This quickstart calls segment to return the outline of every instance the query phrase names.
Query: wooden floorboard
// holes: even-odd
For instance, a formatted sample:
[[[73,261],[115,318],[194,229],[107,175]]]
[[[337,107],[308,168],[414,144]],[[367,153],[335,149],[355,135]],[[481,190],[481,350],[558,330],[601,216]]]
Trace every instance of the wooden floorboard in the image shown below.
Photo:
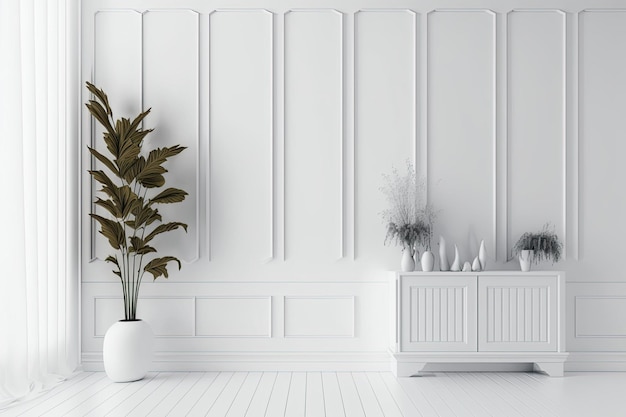
[[[586,417],[590,416],[623,417],[626,401],[623,389],[626,384],[626,373],[569,373],[561,379],[530,373],[435,373],[413,378],[396,378],[388,372],[184,372],[150,373],[143,380],[130,383],[113,383],[103,373],[86,372],[77,375],[36,398],[16,404],[0,412],[0,417],[26,416],[63,417],[101,416],[120,417],[198,416],[239,417],[447,417]]]

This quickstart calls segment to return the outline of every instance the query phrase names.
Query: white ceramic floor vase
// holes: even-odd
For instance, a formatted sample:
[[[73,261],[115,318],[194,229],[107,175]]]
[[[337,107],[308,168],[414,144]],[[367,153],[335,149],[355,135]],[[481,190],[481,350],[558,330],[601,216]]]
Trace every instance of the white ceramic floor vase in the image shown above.
[[[434,267],[434,254],[430,251],[424,251],[421,257],[420,264],[421,262],[422,271],[426,272],[430,272],[433,271]]]
[[[139,380],[145,377],[152,363],[153,347],[153,342],[154,336],[149,324],[141,320],[134,321],[119,321],[112,325],[107,331],[105,335],[103,347],[103,357],[105,372],[110,379],[115,382],[129,382]]]
[[[531,267],[531,263],[533,256],[533,250],[522,250],[518,257],[519,259],[521,270],[522,272],[526,272],[530,271]]]
[[[407,247],[403,251],[401,261],[401,271],[404,272],[411,272],[415,270],[415,262],[413,258],[413,253],[412,249]]]

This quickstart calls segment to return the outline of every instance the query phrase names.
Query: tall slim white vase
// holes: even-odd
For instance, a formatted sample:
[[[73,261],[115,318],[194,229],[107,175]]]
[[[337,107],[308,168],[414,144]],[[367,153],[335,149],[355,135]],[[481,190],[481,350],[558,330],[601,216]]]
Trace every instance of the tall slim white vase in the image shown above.
[[[450,267],[449,262],[447,256],[446,242],[443,236],[440,236],[439,249],[439,256],[440,270],[443,271],[449,271]]]
[[[478,257],[480,264],[482,270],[485,271],[487,267],[487,256],[484,239],[482,240],[480,245]]]

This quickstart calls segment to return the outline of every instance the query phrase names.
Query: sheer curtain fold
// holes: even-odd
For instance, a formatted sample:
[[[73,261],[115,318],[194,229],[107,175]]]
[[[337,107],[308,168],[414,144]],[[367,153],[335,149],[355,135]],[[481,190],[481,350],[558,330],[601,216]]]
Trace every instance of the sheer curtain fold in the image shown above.
[[[67,232],[67,214],[72,211],[67,199],[69,179],[66,161],[71,132],[67,129],[69,96],[66,86],[68,52],[67,7],[74,7],[70,0],[0,0],[0,144],[0,223],[0,257],[0,408],[18,399],[32,395],[53,385],[77,367],[77,345],[76,310],[77,279],[74,266],[68,265],[68,260],[76,258],[69,252],[77,250]]]

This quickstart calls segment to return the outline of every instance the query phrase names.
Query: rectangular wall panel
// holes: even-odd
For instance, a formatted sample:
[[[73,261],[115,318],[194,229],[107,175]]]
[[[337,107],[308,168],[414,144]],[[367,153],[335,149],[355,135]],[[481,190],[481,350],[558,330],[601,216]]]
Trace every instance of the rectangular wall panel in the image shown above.
[[[220,337],[271,337],[271,297],[205,297],[196,299],[196,332],[197,336]]]
[[[496,214],[495,209],[495,105],[495,14],[486,10],[435,11],[428,15],[428,186],[429,198],[436,208],[443,209],[437,224],[440,232],[450,241],[458,245],[462,261],[470,260],[477,255],[480,242],[483,238],[491,258],[495,257]]]
[[[342,14],[333,10],[289,11],[285,17],[285,141],[286,259],[301,260],[312,256],[319,262],[332,261],[343,257],[343,75]]]
[[[287,296],[284,301],[284,337],[355,337],[355,328],[354,297],[307,297]]]
[[[577,296],[575,299],[575,321],[576,325],[575,330],[575,335],[577,338],[584,337],[590,337],[601,338],[605,337],[620,338],[626,338],[626,322],[623,320],[607,320],[607,318],[614,317],[622,317],[626,309],[626,296]]]
[[[379,214],[390,206],[380,191],[383,174],[390,174],[394,166],[401,173],[405,172],[406,162],[414,159],[417,136],[416,119],[417,115],[416,102],[416,39],[417,35],[416,14],[408,10],[383,11],[359,11],[355,17],[355,104],[356,226],[355,256],[360,261],[382,265],[388,268],[397,264],[400,255],[397,249],[383,247],[386,229]]]
[[[508,247],[509,251],[524,232],[536,232],[548,221],[554,226],[561,241],[565,243],[565,211],[564,207],[566,187],[565,174],[566,135],[565,128],[566,101],[565,92],[565,15],[562,11],[516,11],[508,14],[508,162],[507,206],[508,210]]]
[[[110,105],[114,112],[113,116],[117,119],[122,117],[133,118],[142,111],[142,15],[138,12],[130,10],[122,11],[100,11],[95,14],[93,70],[93,77],[92,82],[99,88],[104,90],[108,97]],[[91,259],[97,258],[103,260],[110,254],[111,249],[107,239],[96,231],[100,228],[95,221],[91,221]],[[110,156],[102,137],[103,130],[95,119],[90,118],[92,136],[90,145],[106,156]],[[94,201],[97,196],[96,191],[100,189],[100,185],[92,181],[90,201]],[[103,165],[92,160],[93,168],[105,170],[108,175],[112,175]],[[98,207],[95,212],[103,216],[107,215],[107,211]],[[93,210],[97,207],[92,205],[90,209]]]
[[[626,340],[626,326],[621,318],[626,316],[626,283],[568,283],[567,288],[567,350],[575,352],[591,352],[596,351],[611,352],[624,351]]]
[[[137,316],[148,323],[156,336],[171,337],[194,335],[193,322],[193,298],[140,298],[137,309]],[[95,298],[94,327],[96,337],[103,337],[110,326],[119,320],[124,319],[124,309],[123,298]]]
[[[579,35],[579,66],[580,70],[579,117],[580,127],[579,138],[581,193],[580,197],[581,233],[581,259],[591,261],[586,274],[595,274],[604,281],[624,279],[622,268],[624,249],[623,233],[626,229],[626,199],[624,193],[623,180],[626,176],[626,165],[623,158],[626,153],[626,142],[623,138],[626,127],[625,109],[626,105],[626,11],[586,11],[580,14]],[[610,231],[618,231],[619,238],[612,238]]]
[[[164,223],[171,221],[180,221],[188,224],[187,234],[182,230],[168,233],[166,238],[159,240],[159,251],[189,262],[196,260],[199,256],[199,241],[198,228],[200,195],[198,194],[200,175],[198,162],[199,150],[199,14],[190,10],[169,10],[167,11],[146,11],[143,16],[143,104],[144,108],[152,108],[151,114],[144,121],[144,127],[156,129],[145,140],[144,151],[148,152],[153,149],[178,145],[188,147],[182,153],[174,157],[164,165],[170,172],[165,174],[166,187],[182,188],[189,193],[182,203],[159,205],[159,211],[162,215]]]
[[[257,264],[273,258],[273,211],[272,206],[273,182],[273,18],[270,12],[263,10],[215,11],[209,17],[210,33],[210,227],[211,258],[215,260],[244,259]],[[243,249],[245,256],[241,257]]]

